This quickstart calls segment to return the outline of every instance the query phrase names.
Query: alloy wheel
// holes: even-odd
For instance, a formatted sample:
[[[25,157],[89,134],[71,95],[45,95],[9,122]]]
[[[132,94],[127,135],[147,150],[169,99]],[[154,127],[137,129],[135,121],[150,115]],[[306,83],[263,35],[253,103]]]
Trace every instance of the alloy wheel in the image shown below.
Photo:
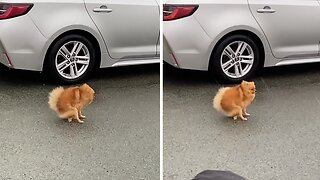
[[[225,74],[226,75],[231,78],[241,78],[250,72],[251,68],[252,68],[254,63],[255,57],[252,47],[247,43],[243,41],[234,41],[225,47],[221,55],[220,62],[221,68]]]
[[[90,62],[90,53],[87,46],[82,43],[83,42],[77,41],[70,41],[66,43],[61,47],[60,47],[56,55],[55,60],[55,66],[58,73],[63,77],[70,80],[75,79],[83,75],[87,70],[89,66]]]

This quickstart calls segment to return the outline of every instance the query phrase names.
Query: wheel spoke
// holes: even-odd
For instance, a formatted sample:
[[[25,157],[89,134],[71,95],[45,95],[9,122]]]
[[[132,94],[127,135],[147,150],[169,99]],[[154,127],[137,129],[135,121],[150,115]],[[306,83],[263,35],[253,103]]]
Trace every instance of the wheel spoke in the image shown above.
[[[232,54],[231,54],[226,50],[225,49],[223,53],[228,56],[229,60],[230,59],[234,58],[232,56]]]
[[[77,60],[76,64],[77,62],[77,64],[88,65],[89,63],[89,61],[81,60]]]
[[[73,66],[71,64],[70,69],[70,75],[71,77],[75,77],[76,76],[74,70]]]
[[[253,64],[253,60],[242,60],[241,63],[249,64]]]
[[[225,68],[224,67],[224,71],[227,71],[231,68],[235,66],[235,63],[234,63],[232,64],[231,64]]]
[[[75,58],[77,59],[76,62],[78,64],[88,65],[89,64],[89,60],[90,58],[86,56],[76,56]]]
[[[243,70],[241,62],[240,64],[239,62],[238,67],[240,71],[240,75],[243,75]]]
[[[254,57],[250,55],[246,56],[239,56],[240,58],[249,60],[253,60]]]
[[[71,54],[74,54],[77,49],[77,48],[80,43],[79,42],[75,42],[71,52]]]
[[[90,57],[86,56],[75,56],[76,59],[81,60],[89,60]]]
[[[242,55],[245,50],[246,50],[247,46],[248,45],[244,42],[239,42],[238,45],[238,47],[236,51],[236,54],[238,54]]]
[[[60,65],[60,67],[58,67],[58,71],[61,73],[63,73],[64,70],[70,66],[70,64],[64,63],[65,64],[60,63],[58,66]],[[61,66],[61,64],[62,64],[62,65]]]
[[[61,57],[62,55],[64,59],[67,60],[68,59],[67,55],[69,54],[65,54],[65,53],[61,48],[58,52],[59,55],[60,53]]]
[[[252,55],[247,55],[249,56],[240,56],[241,60],[242,58],[241,63],[249,64],[253,64],[254,58]]]
[[[74,55],[78,55],[78,54],[82,48],[83,46],[82,42],[81,44],[80,42],[77,48],[74,53],[76,54]]]
[[[74,63],[75,75],[77,76],[79,73],[78,68],[76,63]]]
[[[68,49],[67,49],[65,45],[61,47],[59,51],[60,53],[61,54],[66,57],[68,55],[70,55],[70,53]]]
[[[234,58],[232,57],[235,53],[230,46],[227,46],[224,51],[224,55],[225,53],[230,59]]]
[[[243,42],[243,45],[239,52],[240,55],[242,55],[246,49],[248,45],[247,43]]]
[[[244,43],[245,42],[238,42],[238,46],[236,52],[237,55],[240,51]]]
[[[238,78],[239,77],[241,76],[238,65],[236,65],[234,66],[235,70],[235,74]]]
[[[230,60],[228,61],[222,65],[223,70],[224,69],[229,66],[232,62],[234,60]]]
[[[57,69],[59,69],[59,70],[66,65],[67,65],[68,61],[69,60],[66,60],[61,63],[57,65]]]

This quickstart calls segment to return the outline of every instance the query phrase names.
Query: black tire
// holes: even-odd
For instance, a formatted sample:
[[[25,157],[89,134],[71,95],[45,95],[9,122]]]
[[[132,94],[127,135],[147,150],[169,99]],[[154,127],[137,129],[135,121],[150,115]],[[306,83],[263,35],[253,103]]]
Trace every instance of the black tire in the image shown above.
[[[242,81],[243,80],[247,80],[253,77],[257,71],[259,66],[260,58],[260,53],[257,45],[256,42],[249,37],[245,35],[234,35],[230,36],[225,39],[220,43],[218,45],[215,52],[213,52],[213,55],[211,59],[211,65],[209,70],[213,73],[215,78],[220,82],[225,83],[238,83]],[[223,70],[222,67],[222,62],[220,61],[223,61],[222,54],[226,47],[233,43],[238,42],[236,41],[241,41],[246,43],[251,47],[252,51],[254,54],[253,63],[251,67],[251,69],[247,68],[249,69],[247,73],[240,77],[231,77],[226,74]],[[231,67],[230,70],[232,70]]]
[[[81,82],[85,81],[92,72],[94,68],[95,62],[95,60],[97,56],[93,45],[86,37],[76,34],[71,34],[63,37],[56,41],[49,50],[47,54],[47,57],[45,66],[45,70],[53,81],[57,82],[57,81],[64,84],[72,84]],[[86,47],[89,53],[89,57],[90,57],[88,66],[87,67],[79,77],[74,77],[76,78],[69,79],[65,77],[59,73],[56,64],[56,57],[58,53],[59,49],[67,43],[74,41],[81,42],[84,46],[82,47]],[[57,57],[57,61],[62,58],[60,54],[58,59]],[[77,66],[78,68],[77,64],[72,66]],[[63,58],[62,60],[59,61],[63,61]],[[70,72],[71,74],[71,69]]]

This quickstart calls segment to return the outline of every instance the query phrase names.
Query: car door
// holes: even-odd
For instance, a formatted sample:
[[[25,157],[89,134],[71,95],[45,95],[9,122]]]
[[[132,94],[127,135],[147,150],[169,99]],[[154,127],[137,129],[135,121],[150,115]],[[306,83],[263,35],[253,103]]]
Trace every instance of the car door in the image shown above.
[[[157,53],[156,52],[159,35],[159,16],[158,5],[155,0],[85,0],[85,5],[90,16],[96,25],[104,39],[107,46],[110,57],[114,59],[137,59],[155,57]]]
[[[265,34],[271,47],[274,56],[281,59],[285,58],[304,57],[310,57],[318,55],[320,35],[320,26],[319,22],[320,18],[320,8],[317,0],[248,0],[252,13]]]

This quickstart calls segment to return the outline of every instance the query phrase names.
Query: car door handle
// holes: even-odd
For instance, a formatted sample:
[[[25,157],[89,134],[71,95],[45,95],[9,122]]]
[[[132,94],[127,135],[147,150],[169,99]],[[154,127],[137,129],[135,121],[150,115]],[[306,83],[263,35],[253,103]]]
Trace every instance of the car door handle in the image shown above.
[[[100,6],[99,8],[95,8],[94,7],[93,12],[102,13],[108,13],[112,12],[112,9],[111,9],[104,5]]]
[[[258,9],[257,12],[260,13],[274,13],[277,11],[273,9],[269,6],[266,6],[262,9]]]

